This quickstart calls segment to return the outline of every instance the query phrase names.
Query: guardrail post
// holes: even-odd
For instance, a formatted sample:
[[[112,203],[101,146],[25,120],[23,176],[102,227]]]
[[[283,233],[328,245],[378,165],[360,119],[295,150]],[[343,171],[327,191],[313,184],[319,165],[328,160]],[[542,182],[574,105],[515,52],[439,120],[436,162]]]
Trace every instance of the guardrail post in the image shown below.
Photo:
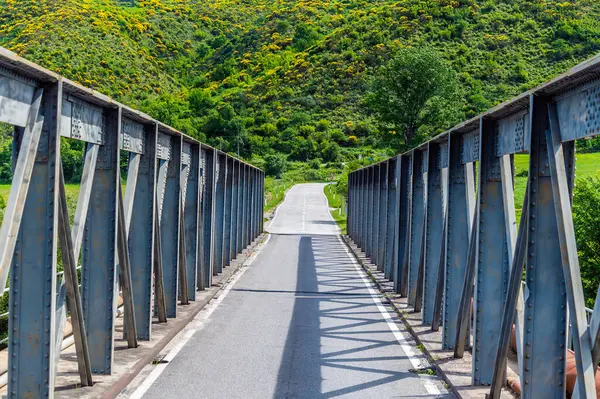
[[[135,308],[135,315],[138,339],[145,340],[151,340],[151,325],[152,311],[151,307],[154,233],[154,214],[155,210],[156,154],[157,124],[144,125],[144,134],[145,138],[143,154],[139,154],[140,162],[137,181],[131,209],[131,226],[144,226],[144,228],[136,229],[135,233],[131,234],[131,229],[128,238],[128,243],[132,273],[132,286]]]
[[[415,311],[420,311],[421,304],[416,303],[418,287],[418,279],[421,256],[421,251],[426,215],[426,194],[425,189],[427,182],[427,152],[415,149],[412,158],[413,162],[412,167],[412,184],[410,230],[410,237],[409,250],[410,256],[408,286],[408,304],[415,307]]]
[[[12,256],[12,265],[10,273],[8,359],[8,387],[7,396],[11,398],[32,397],[50,397],[54,390],[53,371],[56,314],[56,281],[57,231],[58,210],[59,144],[58,121],[61,115],[62,81],[44,88],[40,102],[39,115],[38,109],[30,110],[26,129],[34,130],[33,124],[41,121],[42,110],[44,115],[27,196],[22,206],[22,213],[18,235]],[[18,127],[15,132],[13,165],[16,164],[17,152],[28,150],[21,147],[20,141],[23,137],[24,129]],[[12,181],[13,185],[23,185],[24,181]],[[34,292],[39,300],[34,301],[30,298]],[[22,174],[15,170],[15,175]],[[21,204],[15,203],[14,208]]]
[[[387,222],[388,206],[387,202],[388,198],[388,161],[380,163],[379,190],[379,199],[378,203],[379,207],[378,224],[377,258],[377,269],[383,273],[385,269],[385,258],[387,242]]]
[[[427,188],[426,236],[425,249],[423,311],[423,323],[428,325],[433,323],[434,304],[437,287],[438,273],[444,272],[440,270],[440,254],[444,238],[442,234],[445,208],[448,159],[448,143],[432,143],[429,144],[429,162]]]
[[[475,181],[473,164],[479,157],[479,131],[462,134],[457,132],[450,134],[448,200],[448,212],[446,244],[445,277],[443,307],[442,315],[443,319],[443,348],[447,350],[453,350],[455,343],[457,324],[456,324],[466,265],[470,233],[470,226],[472,222],[473,204],[475,197],[474,187]]]
[[[81,282],[83,309],[89,348],[92,372],[102,374],[111,374],[113,359],[114,323],[116,300],[116,256],[117,200],[119,179],[119,149],[118,142],[121,126],[121,108],[117,110],[105,110],[106,124],[103,145],[100,146],[95,171],[83,242],[83,263]]]

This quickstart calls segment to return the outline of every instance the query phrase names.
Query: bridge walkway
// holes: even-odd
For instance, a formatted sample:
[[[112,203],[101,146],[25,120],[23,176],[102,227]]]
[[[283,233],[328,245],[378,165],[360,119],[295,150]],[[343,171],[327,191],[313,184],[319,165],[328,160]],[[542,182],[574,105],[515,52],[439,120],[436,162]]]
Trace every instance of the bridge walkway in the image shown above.
[[[185,398],[200,395],[205,398],[265,398],[370,397],[385,398],[450,397],[438,377],[414,371],[428,364],[391,311],[383,302],[384,298],[376,292],[341,240],[337,226],[330,218],[322,184],[303,184],[292,187],[268,229],[273,234],[250,266],[241,269],[232,279],[215,304],[199,314],[188,340],[175,345],[173,352],[167,355],[168,363],[148,366],[145,374],[149,376],[127,394],[132,397],[157,398]]]

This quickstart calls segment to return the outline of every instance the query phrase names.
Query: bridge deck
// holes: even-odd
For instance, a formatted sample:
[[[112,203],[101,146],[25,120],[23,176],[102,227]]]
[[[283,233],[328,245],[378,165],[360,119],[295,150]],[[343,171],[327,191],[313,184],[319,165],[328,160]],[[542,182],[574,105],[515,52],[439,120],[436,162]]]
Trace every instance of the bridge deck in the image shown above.
[[[339,237],[337,228],[329,216],[322,184],[305,184],[291,189],[271,225],[273,235],[249,267],[241,269],[213,307],[200,313],[193,327],[196,331],[168,364],[160,366],[161,374],[154,372],[136,388],[131,388],[125,393],[134,397],[158,398],[173,397],[243,397],[247,398],[326,397],[433,397],[440,394],[449,396],[438,377],[410,372],[426,362],[392,312],[385,307]],[[157,369],[157,365],[151,365],[146,372]]]

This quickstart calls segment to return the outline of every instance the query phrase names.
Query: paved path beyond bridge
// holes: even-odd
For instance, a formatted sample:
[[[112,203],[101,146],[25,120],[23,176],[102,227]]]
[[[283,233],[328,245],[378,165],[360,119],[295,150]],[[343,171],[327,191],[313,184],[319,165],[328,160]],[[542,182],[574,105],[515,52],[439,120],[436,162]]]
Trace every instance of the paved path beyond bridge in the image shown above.
[[[250,266],[241,269],[210,309],[200,313],[196,331],[185,343],[169,362],[145,381],[134,395],[149,398],[313,398],[346,397],[375,398],[419,398],[449,396],[438,377],[414,370],[426,365],[425,360],[393,313],[348,252],[339,235],[339,230],[330,217],[322,184],[301,184],[292,188],[267,229],[273,234]]]

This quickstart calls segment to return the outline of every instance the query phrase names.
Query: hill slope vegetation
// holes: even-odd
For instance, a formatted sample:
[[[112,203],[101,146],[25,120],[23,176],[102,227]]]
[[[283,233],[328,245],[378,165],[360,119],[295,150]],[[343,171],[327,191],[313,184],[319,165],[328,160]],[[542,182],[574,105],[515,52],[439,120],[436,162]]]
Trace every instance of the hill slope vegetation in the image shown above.
[[[561,1],[557,0],[402,0],[398,1],[326,0],[216,0],[126,1],[104,0],[0,0],[0,45],[65,76],[143,110],[193,136],[234,153],[240,145],[241,155],[258,162],[270,153],[288,154],[290,160],[305,161],[317,158],[327,162],[355,159],[358,152],[373,147],[385,151],[387,146],[374,116],[369,113],[364,100],[372,76],[403,46],[427,46],[436,49],[457,73],[465,94],[460,117],[470,117],[565,70],[600,50],[600,3],[596,0]],[[446,125],[429,127],[432,134],[458,121],[447,121]]]

